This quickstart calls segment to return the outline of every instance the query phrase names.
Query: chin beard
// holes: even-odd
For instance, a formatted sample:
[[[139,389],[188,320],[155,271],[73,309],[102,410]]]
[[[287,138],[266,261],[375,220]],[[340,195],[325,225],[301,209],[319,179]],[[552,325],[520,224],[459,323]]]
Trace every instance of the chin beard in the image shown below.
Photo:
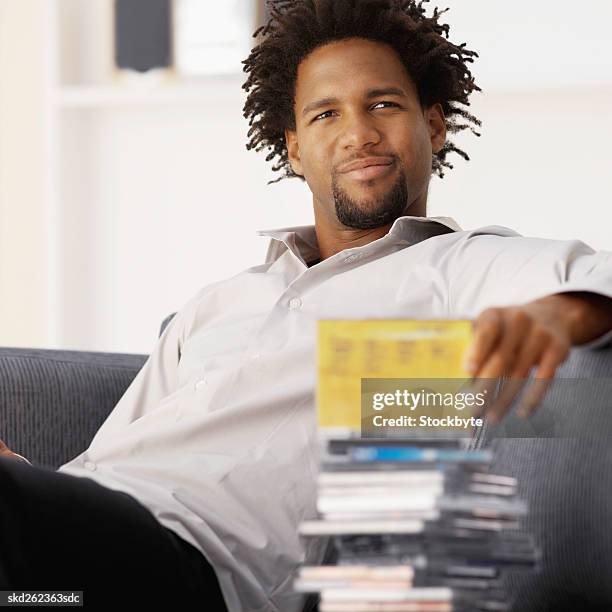
[[[408,193],[404,171],[400,171],[394,184],[388,192],[378,199],[365,205],[360,205],[359,201],[353,199],[337,184],[336,175],[332,176],[332,192],[335,204],[336,217],[345,226],[358,229],[368,229],[380,227],[392,223],[403,214],[408,202]]]

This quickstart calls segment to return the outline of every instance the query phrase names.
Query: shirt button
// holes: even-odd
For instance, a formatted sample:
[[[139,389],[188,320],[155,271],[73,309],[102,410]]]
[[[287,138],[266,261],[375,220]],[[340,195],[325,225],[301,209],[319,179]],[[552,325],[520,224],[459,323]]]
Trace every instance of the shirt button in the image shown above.
[[[85,461],[84,463],[84,467],[89,470],[93,471],[96,470],[97,467],[95,463],[90,461]]]
[[[301,307],[303,301],[299,298],[292,298],[289,302],[289,308],[293,310],[293,309],[297,309]]]
[[[207,383],[207,382],[206,378],[202,378],[195,383],[195,389],[197,390],[203,388]]]

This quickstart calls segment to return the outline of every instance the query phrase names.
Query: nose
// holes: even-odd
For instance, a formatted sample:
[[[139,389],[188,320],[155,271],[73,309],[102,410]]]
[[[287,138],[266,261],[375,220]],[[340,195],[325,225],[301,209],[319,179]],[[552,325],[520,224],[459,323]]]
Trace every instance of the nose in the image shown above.
[[[381,135],[375,124],[374,119],[366,112],[355,112],[345,114],[342,124],[342,133],[340,139],[340,143],[343,148],[353,148],[358,149],[378,144],[381,140]]]

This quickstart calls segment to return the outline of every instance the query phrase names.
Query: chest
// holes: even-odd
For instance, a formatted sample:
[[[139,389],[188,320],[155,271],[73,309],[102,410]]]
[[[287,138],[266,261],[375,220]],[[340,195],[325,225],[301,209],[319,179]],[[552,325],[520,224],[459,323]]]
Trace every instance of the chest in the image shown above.
[[[328,318],[350,319],[361,318],[440,318],[448,316],[448,298],[445,277],[435,266],[422,262],[408,266],[399,258],[388,257],[384,260],[339,270],[332,274],[325,274],[323,269],[311,268],[295,279],[284,278],[280,275],[254,274],[238,276],[204,297],[186,331],[179,364],[179,376],[182,384],[203,373],[240,368],[250,363],[262,362],[262,358],[273,353],[282,361],[283,355],[313,353],[315,349],[317,320]]]

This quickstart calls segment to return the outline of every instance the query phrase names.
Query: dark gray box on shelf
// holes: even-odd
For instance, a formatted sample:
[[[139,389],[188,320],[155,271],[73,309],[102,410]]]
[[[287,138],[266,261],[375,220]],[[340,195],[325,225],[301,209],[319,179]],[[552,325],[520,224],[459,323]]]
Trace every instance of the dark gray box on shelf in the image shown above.
[[[115,0],[114,6],[115,50],[115,65],[120,69],[128,69],[143,72],[156,68],[166,68],[172,66],[171,39],[171,13],[170,0]]]

